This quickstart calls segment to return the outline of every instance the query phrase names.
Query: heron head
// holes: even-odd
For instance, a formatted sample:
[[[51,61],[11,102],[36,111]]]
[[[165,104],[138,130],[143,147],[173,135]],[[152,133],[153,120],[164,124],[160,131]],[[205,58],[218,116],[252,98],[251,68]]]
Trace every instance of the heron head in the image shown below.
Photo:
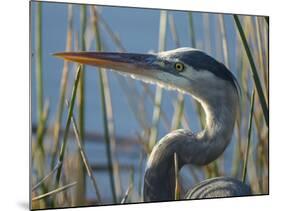
[[[149,83],[155,83],[168,89],[176,89],[180,91],[189,93],[200,99],[204,99],[204,97],[214,97],[214,95],[219,95],[227,86],[231,86],[237,90],[237,84],[233,75],[225,66],[203,52],[196,49],[188,48],[180,48],[174,50],[161,52],[157,54],[116,53],[104,52],[67,52],[54,54],[55,56],[60,57],[66,60],[99,67],[112,69],[122,74],[129,75],[134,78],[143,80]]]

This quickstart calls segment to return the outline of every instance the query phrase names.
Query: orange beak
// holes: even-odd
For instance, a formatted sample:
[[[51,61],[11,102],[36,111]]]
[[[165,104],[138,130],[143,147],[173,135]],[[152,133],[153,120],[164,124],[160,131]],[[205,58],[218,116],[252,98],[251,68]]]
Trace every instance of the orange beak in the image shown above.
[[[97,52],[63,52],[61,53],[55,53],[54,56],[70,61],[102,68],[107,68],[115,70],[121,73],[125,73],[135,75],[148,77],[152,79],[155,78],[157,72],[163,68],[157,62],[158,58],[157,55],[149,54],[124,53]]]

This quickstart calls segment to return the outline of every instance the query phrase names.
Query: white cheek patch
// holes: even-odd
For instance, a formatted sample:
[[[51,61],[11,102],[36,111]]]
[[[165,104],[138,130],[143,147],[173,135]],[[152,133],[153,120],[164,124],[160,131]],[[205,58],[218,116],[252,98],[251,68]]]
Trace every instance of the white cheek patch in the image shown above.
[[[223,81],[221,78],[221,80],[212,73],[210,71],[204,70],[197,70],[191,67],[188,67],[184,72],[180,73],[182,76],[188,79],[193,82],[198,84],[202,84],[202,86],[215,87],[213,86],[218,87],[220,84],[223,85]]]
[[[205,97],[212,96],[220,96],[225,94],[225,90],[226,86],[228,83],[224,80],[217,77],[211,72],[206,70],[196,70],[192,67],[188,67],[184,72],[180,73],[180,74],[187,79],[182,81],[186,81],[186,89],[189,89],[194,96],[207,96]]]
[[[202,70],[201,71],[201,76],[200,77],[203,85],[207,87],[210,87],[210,91],[215,91],[213,90],[219,91],[223,91],[224,87],[225,89],[226,81],[220,78],[219,78],[212,73],[208,71]]]
[[[207,78],[211,76],[208,74],[212,74],[207,71],[201,70],[197,70],[190,66],[188,66],[184,71],[179,74],[187,78],[193,80],[191,81],[196,81],[201,79],[202,77]]]

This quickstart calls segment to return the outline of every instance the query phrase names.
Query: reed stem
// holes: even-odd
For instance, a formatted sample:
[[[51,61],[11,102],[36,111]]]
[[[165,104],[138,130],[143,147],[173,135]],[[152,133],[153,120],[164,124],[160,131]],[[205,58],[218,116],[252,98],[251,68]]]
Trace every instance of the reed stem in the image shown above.
[[[243,29],[239,19],[237,15],[234,15],[234,19],[238,30],[243,44],[245,50],[251,67],[251,71],[254,82],[258,93],[259,98],[263,113],[264,117],[267,127],[269,126],[268,108],[266,102],[262,89],[261,83],[259,78],[257,70],[252,56],[248,43]]]
[[[60,91],[60,95],[56,118],[54,125],[54,144],[52,154],[51,165],[51,169],[53,169],[55,164],[56,158],[58,152],[59,136],[60,136],[61,122],[64,109],[64,104],[65,96],[67,88],[68,72],[68,61],[64,60],[62,77],[61,78]],[[71,49],[72,38],[73,20],[73,16],[72,7],[71,3],[68,7],[68,21],[67,26],[66,47],[66,51],[70,51]]]
[[[37,83],[37,112],[38,124],[40,125],[42,121],[43,107],[43,83],[42,56],[42,7],[41,2],[37,2],[37,7],[36,26],[37,31],[36,34],[36,53],[37,57],[36,61],[36,73],[37,79],[36,77]]]
[[[43,199],[50,196],[58,193],[68,189],[76,185],[77,183],[78,182],[75,182],[71,183],[67,185],[60,187],[54,190],[44,194],[32,198],[32,202],[35,201]]]
[[[86,74],[84,65],[81,65],[81,71],[80,80],[78,84],[78,97],[77,101],[78,105],[78,125],[82,144],[84,144],[85,122],[85,88],[86,86],[85,81],[86,83],[85,76]],[[83,168],[83,162],[80,156],[78,156],[77,174],[76,178],[77,184],[75,200],[75,204],[80,205],[85,203],[86,197],[86,174]],[[86,48],[86,43],[85,36],[87,24],[87,6],[85,5],[81,5],[80,8],[80,50],[85,52]]]
[[[163,91],[161,87],[157,86],[156,89],[154,101],[154,105],[152,121],[152,127],[150,132],[149,143],[149,150],[153,150],[152,149],[156,142],[158,134],[158,129],[160,118],[161,110],[161,106]],[[159,52],[164,51],[166,47],[166,41],[167,15],[167,11],[164,11],[164,10],[160,12],[159,34]]]
[[[246,179],[247,169],[248,160],[250,144],[251,137],[252,131],[252,122],[254,110],[255,93],[254,89],[251,97],[251,107],[249,121],[248,128],[247,141],[245,157],[244,161],[243,172],[242,180],[245,184]]]
[[[91,181],[95,191],[97,198],[98,202],[101,202],[101,197],[100,193],[95,177],[87,156],[82,142],[81,140],[81,136],[78,130],[78,128],[74,117],[72,113],[71,120],[73,127],[76,139],[76,141],[81,157],[82,160],[84,164],[84,166]],[[67,101],[67,105],[69,108],[69,104]]]
[[[108,123],[108,114],[106,106],[107,102],[106,101],[106,92],[105,88],[106,78],[107,77],[105,72],[100,68],[98,68],[99,72],[100,89],[101,97],[102,110],[103,120],[104,132],[106,144],[106,151],[108,164],[109,168],[110,183],[112,194],[114,204],[115,203],[117,203],[116,185],[115,183],[114,174],[114,170],[112,152],[112,147],[111,143],[110,138]],[[93,16],[94,32],[96,39],[96,43],[97,51],[101,51],[102,49],[100,35],[98,22],[95,7],[91,7]]]
[[[59,162],[63,163],[65,151],[67,143],[68,138],[68,134],[71,121],[71,117],[73,112],[75,99],[76,97],[77,90],[78,84],[80,77],[81,70],[81,66],[79,65],[77,70],[73,88],[70,102],[70,106],[69,106],[67,119],[65,131],[63,137],[62,143],[59,156]],[[58,187],[61,175],[62,167],[64,165],[62,165],[58,168],[56,176],[56,187]]]
[[[180,191],[179,176],[178,161],[177,155],[178,154],[174,153],[174,167],[175,183],[175,200],[179,200],[180,198]]]

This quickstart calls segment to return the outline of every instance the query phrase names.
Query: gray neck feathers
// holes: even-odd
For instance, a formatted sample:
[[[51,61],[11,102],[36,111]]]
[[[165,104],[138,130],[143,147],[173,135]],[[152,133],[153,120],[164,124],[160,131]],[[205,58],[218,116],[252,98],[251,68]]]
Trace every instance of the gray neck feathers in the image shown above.
[[[149,157],[145,174],[144,183],[144,201],[162,201],[174,199],[174,189],[175,185],[174,168],[174,153],[178,155],[179,168],[186,164],[205,165],[217,159],[224,151],[231,139],[237,112],[238,98],[236,90],[235,90],[229,86],[223,95],[210,98],[211,99],[197,100],[201,103],[206,115],[206,126],[204,130],[198,133],[194,134],[187,130],[181,129],[172,132],[163,137],[153,149]]]

